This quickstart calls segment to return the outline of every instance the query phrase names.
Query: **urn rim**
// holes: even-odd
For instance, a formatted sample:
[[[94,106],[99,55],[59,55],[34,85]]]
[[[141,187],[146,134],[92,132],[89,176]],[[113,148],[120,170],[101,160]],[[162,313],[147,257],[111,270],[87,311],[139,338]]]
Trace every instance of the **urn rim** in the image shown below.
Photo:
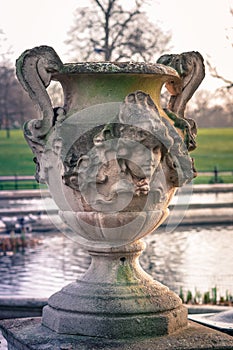
[[[100,62],[87,62],[69,63],[65,63],[61,69],[58,74],[69,74],[73,75],[80,74],[115,74],[128,74],[136,75],[134,74],[147,75],[153,75],[162,77],[166,76],[170,77],[178,82],[180,82],[181,79],[178,73],[174,68],[158,63],[134,62],[130,61],[126,62],[117,62],[104,61]]]

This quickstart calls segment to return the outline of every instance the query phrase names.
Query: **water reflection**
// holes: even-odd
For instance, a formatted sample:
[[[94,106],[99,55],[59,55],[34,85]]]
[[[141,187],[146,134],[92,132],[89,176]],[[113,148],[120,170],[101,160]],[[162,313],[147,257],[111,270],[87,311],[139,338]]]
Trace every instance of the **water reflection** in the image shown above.
[[[61,234],[55,235],[41,236],[41,244],[32,248],[25,249],[25,252],[19,252],[13,255],[8,254],[0,257],[0,274],[1,278],[0,295],[24,296],[39,297],[47,297],[53,292],[61,288],[63,285],[76,279],[78,274],[83,273],[89,265],[90,259],[83,251],[80,247]]]
[[[217,285],[220,294],[224,296],[227,289],[233,295],[233,262],[232,255],[233,233],[233,226],[205,227],[178,229],[174,232],[166,233],[161,230],[146,237],[147,247],[141,258],[141,263],[144,269],[156,279],[170,287],[174,291],[179,292],[181,285],[184,290],[198,290],[203,293]],[[48,234],[40,235],[41,244],[12,255],[0,255],[0,296],[47,297],[68,283],[74,281],[78,275],[86,271],[90,263],[90,258],[79,245],[62,234]]]
[[[226,290],[233,292],[233,260],[232,255],[233,233],[233,226],[224,227],[222,226],[217,227],[215,226],[209,227],[204,226],[182,231],[179,228],[174,232],[168,234],[162,232],[157,235],[149,236],[145,239],[148,243],[147,254],[147,263],[144,267],[152,274],[154,278],[159,280],[177,292],[181,286],[186,290],[189,289],[194,292],[196,289],[203,293],[216,286],[218,287],[219,294],[225,296]],[[152,264],[152,268],[150,270],[150,264]]]

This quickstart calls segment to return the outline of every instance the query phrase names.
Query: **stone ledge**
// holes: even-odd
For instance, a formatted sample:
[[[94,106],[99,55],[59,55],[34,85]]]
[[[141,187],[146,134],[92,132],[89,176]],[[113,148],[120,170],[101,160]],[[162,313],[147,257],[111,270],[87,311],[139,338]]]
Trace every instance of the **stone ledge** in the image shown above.
[[[95,350],[99,349],[106,350],[186,350],[208,350],[212,349],[225,350],[233,350],[233,337],[206,327],[197,324],[190,321],[188,327],[167,336],[147,338],[137,338],[129,340],[112,340],[101,338],[67,335],[58,334],[41,325],[41,318],[28,318],[24,319],[5,320],[0,322],[0,326],[5,337],[8,341],[9,350],[91,350]]]
[[[28,298],[18,297],[14,298],[10,297],[0,297],[0,319],[19,318],[37,317],[41,316],[42,312],[42,308],[47,304],[47,299],[43,298]]]

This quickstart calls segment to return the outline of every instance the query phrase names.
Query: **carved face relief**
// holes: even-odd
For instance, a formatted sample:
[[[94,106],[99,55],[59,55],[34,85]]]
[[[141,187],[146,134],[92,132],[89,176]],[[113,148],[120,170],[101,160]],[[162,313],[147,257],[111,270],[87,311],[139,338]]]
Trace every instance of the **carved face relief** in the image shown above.
[[[39,118],[27,122],[24,127],[25,137],[34,154],[37,171],[36,178],[39,182],[48,184],[49,190],[60,211],[60,215],[73,231],[87,240],[109,244],[123,244],[140,238],[152,231],[165,219],[169,203],[177,187],[191,181],[194,175],[193,164],[187,151],[195,148],[196,123],[184,117],[185,106],[204,76],[203,58],[197,53],[193,52],[172,56],[166,55],[159,58],[159,64],[122,62],[122,63],[99,62],[91,63],[63,64],[54,50],[46,46],[41,46],[31,50],[27,50],[17,59],[17,75],[20,82],[38,108]],[[64,95],[64,106],[54,108],[46,89],[52,79],[60,82]],[[172,95],[167,108],[163,110],[159,105],[159,96],[164,82]],[[139,90],[129,93],[142,87],[152,95]],[[127,96],[120,105],[122,96]]]
[[[142,210],[147,201],[151,202],[156,196],[155,206],[160,203],[171,189],[180,186],[186,182],[191,180],[193,176],[191,162],[185,147],[181,147],[183,141],[174,127],[160,116],[156,107],[148,94],[138,91],[127,96],[124,101],[114,122],[105,125],[93,136],[92,132],[86,136],[92,146],[84,152],[79,151],[81,145],[79,140],[72,146],[65,159],[64,183],[73,189],[79,191],[88,210],[102,210],[118,211],[127,208],[131,210]]]

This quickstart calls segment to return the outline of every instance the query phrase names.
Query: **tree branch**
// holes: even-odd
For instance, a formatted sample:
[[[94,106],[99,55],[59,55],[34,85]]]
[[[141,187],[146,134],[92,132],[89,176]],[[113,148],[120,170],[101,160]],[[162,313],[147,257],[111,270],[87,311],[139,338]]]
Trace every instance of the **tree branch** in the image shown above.
[[[117,42],[119,38],[124,36],[124,32],[127,27],[128,23],[130,23],[132,21],[133,17],[134,17],[139,14],[140,14],[140,11],[137,10],[132,13],[129,13],[129,15],[127,19],[122,23],[116,23],[121,26],[121,27],[117,33],[116,33],[115,37],[113,36],[112,41],[112,45],[113,49],[115,47],[115,43]]]
[[[233,83],[232,81],[227,79],[218,73],[216,67],[213,67],[209,61],[207,60],[206,62],[209,68],[211,76],[217,78],[221,80],[225,83],[227,84],[226,88],[229,89],[233,87]]]

